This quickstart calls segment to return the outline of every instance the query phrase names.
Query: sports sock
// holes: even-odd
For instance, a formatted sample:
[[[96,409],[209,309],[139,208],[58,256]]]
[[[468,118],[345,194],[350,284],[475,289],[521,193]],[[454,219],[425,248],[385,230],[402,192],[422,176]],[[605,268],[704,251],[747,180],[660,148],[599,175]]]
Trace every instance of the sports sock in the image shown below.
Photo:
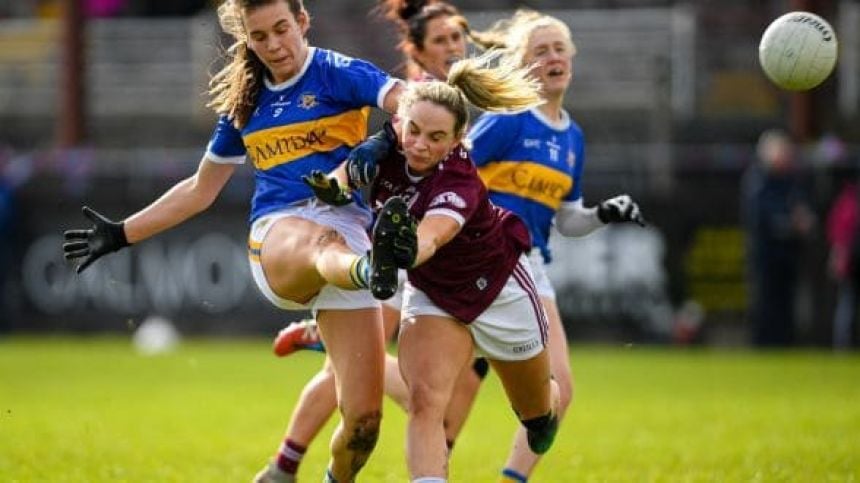
[[[502,472],[500,483],[527,483],[527,476],[524,475],[514,470],[509,468],[505,468]]]
[[[287,438],[282,444],[277,455],[276,464],[278,468],[288,474],[295,475],[297,471],[302,458],[306,452],[307,448]]]
[[[369,255],[364,255],[357,258],[350,266],[349,273],[351,279],[353,283],[357,288],[364,289],[369,287],[370,271]]]
[[[327,468],[326,471],[324,479],[324,483],[338,483],[336,479],[334,477],[332,473],[330,468]]]
[[[422,478],[417,478],[412,480],[411,483],[445,483],[448,481],[444,478],[436,477],[420,477]]]

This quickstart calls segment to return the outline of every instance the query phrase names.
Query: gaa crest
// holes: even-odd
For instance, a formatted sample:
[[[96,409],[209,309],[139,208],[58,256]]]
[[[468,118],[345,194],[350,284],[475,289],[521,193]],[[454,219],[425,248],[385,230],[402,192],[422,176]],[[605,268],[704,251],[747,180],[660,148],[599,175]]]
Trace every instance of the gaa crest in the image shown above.
[[[300,95],[298,102],[298,106],[304,109],[310,109],[314,107],[318,104],[315,94],[311,93],[304,93]]]

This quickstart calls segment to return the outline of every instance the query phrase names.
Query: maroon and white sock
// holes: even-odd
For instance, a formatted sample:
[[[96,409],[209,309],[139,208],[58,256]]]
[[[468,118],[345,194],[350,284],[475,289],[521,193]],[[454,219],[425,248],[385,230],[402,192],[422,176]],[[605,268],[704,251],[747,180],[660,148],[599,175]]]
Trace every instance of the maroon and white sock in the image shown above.
[[[296,474],[300,463],[307,449],[307,448],[287,438],[282,444],[278,452],[276,462],[278,468],[286,473],[294,475]]]

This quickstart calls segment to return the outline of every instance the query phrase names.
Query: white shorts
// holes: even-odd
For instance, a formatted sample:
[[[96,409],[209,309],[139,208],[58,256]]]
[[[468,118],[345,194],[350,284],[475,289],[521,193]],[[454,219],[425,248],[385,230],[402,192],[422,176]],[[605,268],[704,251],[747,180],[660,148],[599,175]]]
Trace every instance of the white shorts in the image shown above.
[[[257,287],[272,304],[284,310],[312,310],[315,316],[317,310],[330,309],[344,310],[379,307],[379,302],[375,300],[368,290],[345,290],[329,284],[325,285],[315,297],[303,304],[280,297],[271,289],[260,261],[260,250],[267,234],[277,221],[286,217],[302,218],[334,229],[344,238],[348,246],[357,254],[364,254],[372,247],[366,229],[371,220],[370,214],[365,210],[353,204],[342,207],[335,207],[319,202],[315,199],[285,208],[258,218],[252,225],[249,236],[249,256],[252,274]]]
[[[407,274],[405,270],[401,269],[398,272],[398,286],[396,291],[394,295],[388,299],[382,301],[383,304],[395,310],[400,311],[402,307],[403,293],[406,281],[407,281]]]
[[[533,249],[528,257],[537,291],[539,296],[556,300],[556,293],[546,273],[544,259],[539,250]]]
[[[467,325],[472,335],[478,354],[494,360],[514,361],[530,359],[544,350],[548,339],[548,321],[533,281],[527,256],[523,254],[502,290],[493,303],[471,323]],[[403,295],[402,323],[410,323],[406,320],[421,315],[432,315],[455,318],[432,302],[426,294],[407,281]]]

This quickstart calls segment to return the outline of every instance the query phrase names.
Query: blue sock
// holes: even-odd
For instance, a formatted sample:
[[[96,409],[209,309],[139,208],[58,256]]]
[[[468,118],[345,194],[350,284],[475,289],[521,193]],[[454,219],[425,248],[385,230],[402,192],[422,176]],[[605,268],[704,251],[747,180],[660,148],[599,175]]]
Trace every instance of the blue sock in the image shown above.
[[[509,468],[505,468],[502,472],[503,477],[512,482],[519,483],[527,483],[527,476],[521,474],[514,470]]]

